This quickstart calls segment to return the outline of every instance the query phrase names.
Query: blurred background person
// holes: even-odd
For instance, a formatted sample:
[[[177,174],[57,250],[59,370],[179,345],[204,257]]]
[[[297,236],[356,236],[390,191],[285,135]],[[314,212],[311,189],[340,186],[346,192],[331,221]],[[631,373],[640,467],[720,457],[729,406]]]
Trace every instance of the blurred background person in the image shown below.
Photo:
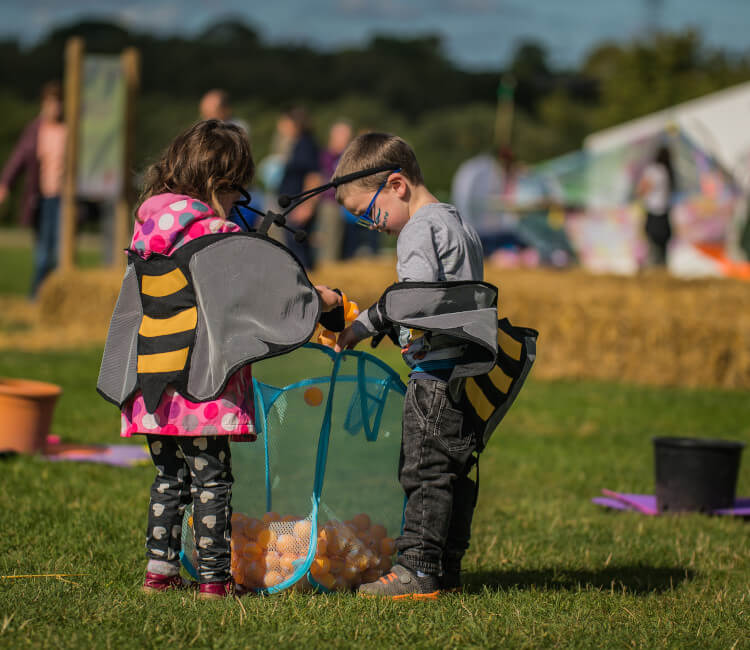
[[[645,231],[649,244],[649,251],[650,263],[657,266],[665,266],[667,249],[672,232],[670,220],[670,212],[672,200],[672,195],[675,190],[675,177],[669,149],[666,145],[660,145],[653,160],[644,169],[639,178],[636,189],[637,195],[643,202],[646,213]]]
[[[242,129],[249,138],[250,134],[249,124],[243,120],[235,117],[229,95],[225,90],[216,88],[208,91],[202,97],[199,104],[199,112],[202,120],[217,119],[235,125]],[[256,213],[242,206],[237,205],[226,217],[243,230],[252,229],[256,224],[258,217]],[[263,210],[265,202],[264,194],[259,186],[245,188],[252,196],[251,207],[257,210]]]
[[[342,213],[344,220],[343,232],[340,251],[340,259],[345,260],[363,254],[374,254],[378,252],[380,245],[381,235],[378,231],[364,228],[358,224],[359,218],[342,207]],[[372,131],[374,129],[368,128],[359,128],[358,135]]]
[[[57,265],[58,253],[60,200],[63,182],[66,136],[66,127],[63,121],[62,85],[57,81],[51,81],[42,86],[40,115],[24,129],[0,175],[0,204],[7,199],[10,188],[21,174],[25,174],[25,181],[20,218],[21,224],[32,226],[34,234],[34,249],[33,274],[29,297],[35,298],[43,280]]]
[[[290,137],[292,144],[279,187],[279,194],[295,195],[317,184],[320,179],[319,156],[319,148],[311,131],[309,116],[303,107],[295,107],[285,113],[279,123],[285,136]],[[289,225],[308,234],[304,242],[297,242],[289,231],[285,232],[286,244],[307,270],[312,269],[314,265],[314,255],[310,237],[315,224],[317,201],[311,200],[303,203],[289,215]]]
[[[316,248],[319,260],[336,260],[343,257],[343,244],[346,238],[346,232],[349,224],[345,221],[345,211],[335,200],[335,189],[330,189],[320,196],[320,201],[317,212]],[[330,126],[327,146],[320,154],[320,163],[321,183],[329,182],[331,178],[342,153],[352,139],[353,131],[351,123],[344,119],[339,119]],[[365,231],[359,227],[358,230]]]
[[[235,117],[233,111],[228,93],[221,89],[213,89],[206,92],[201,99],[199,106],[200,115],[202,120],[215,119],[225,121],[235,125],[243,129],[248,136],[250,132],[249,126],[245,121]]]

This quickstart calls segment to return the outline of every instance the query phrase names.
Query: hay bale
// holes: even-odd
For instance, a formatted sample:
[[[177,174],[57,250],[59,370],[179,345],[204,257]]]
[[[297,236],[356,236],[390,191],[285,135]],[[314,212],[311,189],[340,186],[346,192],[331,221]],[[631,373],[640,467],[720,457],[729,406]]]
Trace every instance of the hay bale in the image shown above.
[[[85,323],[91,328],[92,337],[101,338],[101,332],[105,334],[121,287],[123,272],[118,270],[104,269],[91,269],[52,273],[45,281],[39,292],[39,317],[41,325],[66,324],[77,322]]]
[[[499,287],[499,312],[514,323],[540,330],[535,376],[542,378],[589,378],[626,381],[642,384],[715,387],[741,389],[750,387],[750,284],[720,279],[681,281],[658,271],[633,277],[595,276],[580,270],[503,270],[486,267],[486,280]],[[24,301],[0,303],[0,312],[10,314],[0,318],[0,346],[39,349],[103,343],[121,283],[122,272],[99,269],[52,274],[42,287],[37,307],[32,308]],[[376,301],[385,288],[397,280],[394,259],[375,257],[321,265],[312,275],[313,282],[341,288],[364,309]]]

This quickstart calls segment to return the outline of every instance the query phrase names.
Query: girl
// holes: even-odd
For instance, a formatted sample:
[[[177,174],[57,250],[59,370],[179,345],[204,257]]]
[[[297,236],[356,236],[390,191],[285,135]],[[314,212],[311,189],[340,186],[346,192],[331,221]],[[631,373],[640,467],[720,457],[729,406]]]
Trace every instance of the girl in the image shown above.
[[[229,441],[255,441],[254,412],[250,366],[246,365],[234,373],[217,399],[203,402],[191,402],[169,386],[164,392],[155,411],[148,412],[142,393],[138,391],[122,407],[122,437],[145,433],[157,475],[151,488],[146,545],[148,561],[143,591],[154,592],[185,587],[180,577],[181,524],[185,507],[192,500],[194,530],[199,559],[200,597],[206,599],[220,598],[235,592],[230,570],[231,507],[232,472]],[[216,120],[207,120],[197,124],[176,138],[163,155],[147,172],[130,249],[146,260],[154,253],[170,256],[182,246],[199,237],[240,230],[226,218],[241,194],[234,188],[249,186],[255,171],[247,136],[237,126]],[[340,296],[325,287],[317,287],[325,312],[341,304]]]

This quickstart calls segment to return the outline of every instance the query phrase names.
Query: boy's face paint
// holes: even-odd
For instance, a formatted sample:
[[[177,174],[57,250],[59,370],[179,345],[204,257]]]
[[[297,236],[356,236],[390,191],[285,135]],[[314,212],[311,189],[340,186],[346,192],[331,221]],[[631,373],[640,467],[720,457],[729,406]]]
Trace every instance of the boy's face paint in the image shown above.
[[[374,214],[376,210],[376,205],[375,205],[379,195],[386,185],[388,179],[386,178],[374,194],[362,216],[362,220],[369,222],[370,226],[376,229],[381,229],[380,224],[381,212],[378,208],[376,214]]]
[[[376,212],[372,217],[372,221],[374,225],[374,228],[378,230],[387,231],[387,228],[389,213],[388,211],[383,212],[378,208]]]

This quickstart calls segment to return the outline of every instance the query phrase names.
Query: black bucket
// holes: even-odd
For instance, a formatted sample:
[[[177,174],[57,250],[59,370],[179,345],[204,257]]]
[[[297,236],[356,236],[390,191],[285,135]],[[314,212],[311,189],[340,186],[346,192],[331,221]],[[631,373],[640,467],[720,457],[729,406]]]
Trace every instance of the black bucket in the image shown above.
[[[659,512],[683,512],[690,511],[709,512],[716,509],[732,507],[735,500],[737,479],[743,443],[734,441],[669,437],[658,437],[653,439],[655,456],[656,499]]]

